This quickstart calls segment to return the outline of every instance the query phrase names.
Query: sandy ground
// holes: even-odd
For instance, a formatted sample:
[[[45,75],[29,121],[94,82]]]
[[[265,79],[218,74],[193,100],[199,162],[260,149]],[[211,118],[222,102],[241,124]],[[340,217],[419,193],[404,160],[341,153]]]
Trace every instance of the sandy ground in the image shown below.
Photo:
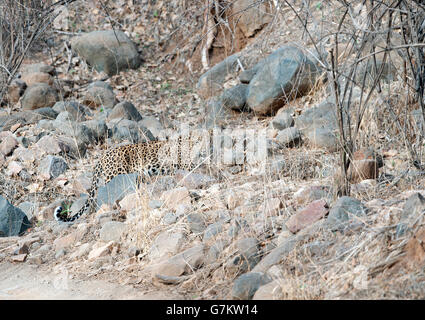
[[[46,300],[50,299],[69,300],[83,300],[88,299],[97,300],[112,299],[116,300],[123,299],[170,299],[177,298],[162,292],[142,292],[128,285],[113,284],[105,281],[97,280],[84,281],[71,279],[62,273],[40,271],[37,267],[25,264],[14,264],[6,262],[0,265],[0,300],[16,300],[23,299],[30,300],[39,299]]]

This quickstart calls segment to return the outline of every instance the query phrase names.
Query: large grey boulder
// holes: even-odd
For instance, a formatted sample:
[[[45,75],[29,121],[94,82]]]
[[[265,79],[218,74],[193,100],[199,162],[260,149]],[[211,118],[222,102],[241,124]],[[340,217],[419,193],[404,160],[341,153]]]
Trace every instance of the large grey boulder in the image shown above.
[[[315,82],[316,78],[319,74],[318,67],[298,48],[291,46],[283,46],[258,63],[262,66],[260,67],[253,67],[259,69],[253,77],[249,84],[247,99],[247,106],[256,113],[264,115],[274,113],[289,101],[294,98],[306,94]]]
[[[0,237],[16,236],[20,235],[28,229],[31,225],[27,217],[24,212],[20,209],[10,204],[9,201],[0,195]]]
[[[86,60],[88,64],[92,66],[98,71],[103,71],[110,76],[117,74],[122,70],[131,69],[137,69],[141,63],[141,59],[136,46],[127,36],[124,32],[117,30],[102,30],[100,31],[94,31],[72,39],[71,42],[72,50]]]

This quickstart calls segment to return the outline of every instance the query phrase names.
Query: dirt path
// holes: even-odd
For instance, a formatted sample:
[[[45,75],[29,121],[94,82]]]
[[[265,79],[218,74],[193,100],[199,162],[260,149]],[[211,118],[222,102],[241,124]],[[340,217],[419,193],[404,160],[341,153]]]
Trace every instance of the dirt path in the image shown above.
[[[173,299],[178,298],[163,292],[142,292],[127,285],[121,285],[99,280],[84,281],[73,279],[69,279],[65,274],[41,271],[37,267],[25,264],[14,264],[5,262],[0,264],[0,300],[37,299],[42,299],[44,300],[53,299],[67,300],[92,299],[98,300],[109,299]]]

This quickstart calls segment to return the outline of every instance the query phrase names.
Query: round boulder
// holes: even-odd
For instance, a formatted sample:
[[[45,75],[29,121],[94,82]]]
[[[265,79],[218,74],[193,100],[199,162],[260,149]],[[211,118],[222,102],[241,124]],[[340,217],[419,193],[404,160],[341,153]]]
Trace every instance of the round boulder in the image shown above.
[[[58,100],[58,96],[56,91],[46,83],[37,83],[27,88],[21,102],[23,109],[28,110],[32,110],[45,107],[50,107],[54,105]]]
[[[110,76],[117,74],[121,71],[129,68],[132,69],[137,69],[141,63],[141,58],[135,45],[127,36],[124,32],[117,30],[103,30],[99,31],[94,31],[72,39],[71,42],[72,49],[92,66],[98,71],[103,71]]]

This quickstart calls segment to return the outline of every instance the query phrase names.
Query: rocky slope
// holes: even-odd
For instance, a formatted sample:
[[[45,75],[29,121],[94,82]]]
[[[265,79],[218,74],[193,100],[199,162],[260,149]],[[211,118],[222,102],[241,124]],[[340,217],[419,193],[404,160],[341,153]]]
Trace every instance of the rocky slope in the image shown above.
[[[177,8],[175,1],[135,4],[125,1],[106,1],[108,14],[95,2],[73,3],[55,21],[55,44],[51,58],[44,52],[26,60],[17,79],[10,86],[8,104],[0,110],[0,274],[8,274],[0,279],[0,293],[7,298],[33,298],[37,293],[18,295],[9,278],[18,273],[29,280],[18,285],[26,289],[29,283],[38,283],[39,292],[53,291],[60,298],[73,298],[67,288],[98,298],[222,299],[327,299],[424,298],[425,263],[423,215],[425,208],[424,173],[410,164],[408,150],[387,125],[388,115],[379,107],[367,112],[366,124],[361,127],[357,148],[347,172],[351,187],[351,196],[340,197],[339,159],[341,150],[337,109],[321,66],[311,54],[311,43],[304,39],[295,14],[286,7],[270,7],[245,12],[235,31],[237,46],[229,52],[221,28],[208,48],[208,32],[205,40],[209,54],[208,70],[202,70],[204,52],[197,38],[206,33],[190,29],[202,24],[202,15],[192,2]],[[118,176],[98,190],[96,213],[84,216],[73,224],[61,224],[53,220],[53,208],[64,203],[75,213],[86,198],[96,157],[108,147],[169,137],[185,125],[192,129],[221,127],[220,148],[224,158],[192,172],[178,171],[174,176],[159,176],[138,188],[135,174]],[[410,103],[406,120],[417,128],[422,125],[417,103]],[[391,99],[403,100],[401,84],[392,78],[390,68],[387,81],[396,88],[389,93]],[[49,278],[53,285],[46,289],[40,280],[29,278],[32,272]],[[353,104],[361,105],[363,93],[358,86],[352,95]],[[314,10],[315,17],[333,11],[329,5]],[[122,25],[121,31],[111,30],[110,22],[116,20]],[[249,6],[250,1],[236,1],[233,9]],[[273,19],[286,22],[284,33],[279,29]],[[373,95],[374,107],[384,103],[379,95]],[[91,290],[100,283],[104,293],[97,295]],[[351,111],[347,111],[340,121],[346,123]]]

